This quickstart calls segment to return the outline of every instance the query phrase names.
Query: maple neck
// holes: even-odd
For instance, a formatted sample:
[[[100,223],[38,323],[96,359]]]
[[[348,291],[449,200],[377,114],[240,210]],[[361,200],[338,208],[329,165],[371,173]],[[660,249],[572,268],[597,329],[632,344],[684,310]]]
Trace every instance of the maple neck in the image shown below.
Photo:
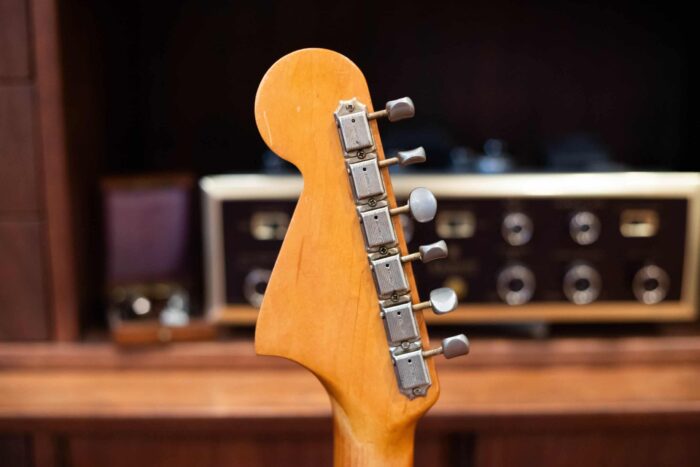
[[[376,423],[376,416],[373,421],[365,420],[351,419],[334,401],[333,406],[334,456],[334,467],[412,467],[414,454],[414,437],[416,422],[409,423],[389,429]]]
[[[401,152],[385,159],[376,119],[385,117],[390,123],[414,116],[415,109],[409,97],[386,102],[384,110],[374,111],[365,78],[355,64],[337,52],[321,49],[303,49],[282,57],[265,74],[256,93],[255,116],[259,132],[271,150],[296,166],[304,177],[304,187],[267,286],[256,325],[256,352],[283,357],[301,364],[316,375],[329,394],[334,412],[335,466],[411,467],[415,427],[419,418],[433,405],[439,395],[439,385],[432,356],[443,353],[448,359],[468,352],[468,340],[462,335],[444,339],[441,346],[430,348],[422,310],[429,308],[442,315],[457,306],[456,292],[442,288],[431,292],[429,300],[420,302],[410,262],[427,262],[447,256],[447,244],[443,241],[420,246],[417,252],[409,252],[403,234],[400,215],[410,215],[415,222],[429,222],[434,218],[438,203],[428,190],[418,187],[412,191],[406,205],[397,206],[387,168],[393,164],[408,165],[426,160],[423,147]]]

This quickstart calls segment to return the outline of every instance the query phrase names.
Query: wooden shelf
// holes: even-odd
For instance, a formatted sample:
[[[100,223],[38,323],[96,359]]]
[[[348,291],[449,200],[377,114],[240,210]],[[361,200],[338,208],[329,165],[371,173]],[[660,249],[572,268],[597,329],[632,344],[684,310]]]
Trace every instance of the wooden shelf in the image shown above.
[[[326,429],[329,422],[329,406],[324,390],[311,374],[286,360],[255,356],[250,339],[218,343],[186,343],[169,346],[122,350],[110,344],[2,344],[0,352],[0,430],[37,429],[72,430],[114,428],[116,422],[125,428],[141,426],[168,429],[259,429],[270,430],[270,419],[288,420],[277,427],[283,430],[301,425]],[[555,339],[543,342],[496,339],[476,339],[471,357],[455,361],[439,360],[438,369],[442,387],[441,398],[423,423],[435,429],[481,430],[501,427],[526,430],[535,426],[555,427],[560,420],[570,426],[617,426],[634,420],[635,426],[673,424],[700,426],[700,337],[664,337],[656,338],[586,339]]]
[[[283,359],[257,356],[254,352],[252,338],[240,338],[217,342],[187,342],[131,348],[120,347],[108,342],[86,343],[0,343],[0,369],[113,369],[117,368],[144,369],[281,368],[292,368],[296,366]],[[648,364],[679,364],[700,362],[700,336],[656,336],[652,337],[617,337],[554,338],[545,340],[490,338],[472,338],[472,352],[467,359],[439,360],[441,367],[454,368],[465,368],[505,366],[599,365]]]
[[[287,429],[300,423],[325,427],[330,415],[328,399],[321,386],[312,375],[301,369],[250,368],[246,369],[162,370],[145,369],[39,370],[10,370],[0,373],[0,430],[61,430],[114,428],[114,423],[135,427],[169,426],[175,430],[230,429],[234,426],[248,430],[258,422],[287,421]],[[540,368],[489,367],[466,368],[442,368],[439,373],[443,392],[438,403],[429,413],[426,423],[445,429],[476,430],[503,428],[524,430],[537,426],[551,428],[564,420],[569,427],[593,426],[624,426],[635,420],[635,426],[655,426],[669,423],[700,426],[700,364],[637,364],[620,367],[568,365]],[[284,429],[286,424],[280,423],[276,428]],[[265,423],[265,431],[274,424]]]

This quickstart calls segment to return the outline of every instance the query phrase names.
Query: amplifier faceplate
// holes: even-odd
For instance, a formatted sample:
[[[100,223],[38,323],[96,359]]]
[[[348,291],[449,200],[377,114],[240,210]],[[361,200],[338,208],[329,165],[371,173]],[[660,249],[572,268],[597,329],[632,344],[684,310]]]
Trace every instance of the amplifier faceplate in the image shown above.
[[[447,260],[427,264],[415,270],[420,297],[427,297],[431,289],[448,285],[459,293],[461,307],[438,322],[563,321],[668,321],[693,319],[696,312],[696,282],[698,262],[699,178],[697,174],[656,173],[624,173],[620,174],[478,175],[393,176],[398,201],[407,196],[409,187],[423,186],[434,192],[440,203],[436,223],[404,225],[410,246],[426,243],[437,236],[447,241],[450,253]],[[259,304],[302,185],[299,177],[238,175],[203,178],[201,184],[204,195],[207,266],[207,298],[210,316],[222,322],[240,323],[253,322]]]

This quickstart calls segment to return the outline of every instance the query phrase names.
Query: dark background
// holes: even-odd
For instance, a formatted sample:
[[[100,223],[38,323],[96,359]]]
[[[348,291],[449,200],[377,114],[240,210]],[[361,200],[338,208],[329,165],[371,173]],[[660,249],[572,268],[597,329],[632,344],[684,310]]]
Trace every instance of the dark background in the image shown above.
[[[430,159],[419,170],[447,169],[454,147],[468,147],[478,152],[489,137],[505,140],[517,171],[561,170],[551,156],[557,149],[581,154],[579,161],[602,162],[607,169],[664,170],[700,170],[700,161],[695,157],[692,136],[699,123],[695,107],[698,95],[690,84],[697,81],[696,46],[691,35],[695,16],[669,2],[602,2],[580,1],[491,2],[299,1],[292,2],[211,0],[131,1],[64,1],[59,4],[66,123],[76,228],[76,249],[79,253],[88,315],[102,317],[105,262],[104,219],[99,186],[104,177],[184,172],[196,178],[207,174],[260,171],[265,147],[254,124],[253,105],[258,82],[272,63],[291,51],[309,46],[334,49],[353,59],[365,73],[376,108],[388,100],[409,94],[418,106],[416,118],[396,124],[381,123],[382,140],[387,150],[425,145]],[[202,295],[201,221],[195,209],[190,228],[193,260],[188,264],[194,298]],[[199,205],[193,188],[193,207]]]
[[[432,167],[445,166],[450,148],[457,145],[479,149],[487,138],[503,138],[518,168],[540,170],[547,168],[549,147],[570,139],[592,144],[627,169],[699,170],[700,164],[693,155],[692,132],[699,126],[694,107],[698,94],[691,86],[697,77],[690,11],[668,2],[601,2],[583,1],[487,2],[305,1],[248,1],[202,0],[68,2],[62,3],[67,80],[67,96],[74,105],[72,119],[80,144],[92,144],[97,172],[104,174],[138,173],[168,170],[184,170],[202,174],[259,170],[264,147],[253,121],[253,99],[261,76],[276,59],[295,49],[314,46],[334,49],[353,59],[365,73],[377,108],[390,99],[409,94],[417,104],[417,118],[401,125],[383,125],[384,145],[408,147],[424,143],[432,153]],[[88,130],[93,142],[85,143]]]

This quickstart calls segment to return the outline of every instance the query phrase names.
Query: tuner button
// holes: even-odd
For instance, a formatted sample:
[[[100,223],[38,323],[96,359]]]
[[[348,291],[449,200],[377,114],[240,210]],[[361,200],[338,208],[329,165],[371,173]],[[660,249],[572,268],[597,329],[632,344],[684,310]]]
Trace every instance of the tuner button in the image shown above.
[[[442,342],[443,354],[446,359],[450,359],[456,357],[468,354],[470,349],[469,340],[464,334],[458,335],[446,338]]]
[[[405,263],[411,261],[420,260],[425,263],[438,259],[446,258],[448,253],[446,242],[441,240],[432,244],[420,246],[418,251],[401,257],[401,261]]]
[[[431,191],[425,188],[416,188],[410,192],[408,203],[405,205],[390,210],[391,215],[401,214],[409,211],[411,215],[418,223],[425,223],[434,219],[437,209],[437,202]]]
[[[447,257],[448,253],[447,245],[444,240],[441,240],[432,244],[420,246],[419,249],[420,258],[422,262],[426,263],[437,259],[441,259]]]
[[[413,101],[408,97],[405,97],[387,102],[385,108],[387,112],[387,118],[390,122],[394,122],[413,117],[415,114],[415,109]]]
[[[437,348],[428,350],[423,352],[423,357],[428,358],[436,355],[443,354],[446,359],[449,359],[468,354],[470,349],[469,339],[463,334],[462,334],[442,339],[442,345]]]
[[[390,122],[394,122],[413,117],[415,114],[415,108],[412,100],[408,97],[404,97],[396,100],[388,101],[385,106],[384,110],[373,112],[368,114],[368,119],[374,119],[382,117],[386,117]]]
[[[425,150],[422,146],[411,150],[401,151],[397,152],[398,162],[403,167],[414,164],[418,163],[422,163],[426,161],[426,154]]]
[[[414,149],[403,151],[399,151],[396,156],[379,161],[378,163],[380,167],[385,167],[397,164],[403,167],[414,164],[421,163],[426,161],[426,154],[423,147],[419,147]]]
[[[452,311],[458,306],[458,301],[456,292],[449,288],[446,287],[433,290],[430,294],[430,300],[412,305],[414,310],[422,310],[426,308],[432,308],[433,312],[438,315],[442,315]]]
[[[457,295],[454,290],[444,287],[431,291],[430,296],[430,305],[434,313],[438,315],[446,314],[452,311],[457,307],[458,303]]]
[[[416,188],[410,192],[408,204],[412,216],[418,223],[425,223],[434,219],[437,209],[437,202],[435,197],[431,191],[425,188]]]

